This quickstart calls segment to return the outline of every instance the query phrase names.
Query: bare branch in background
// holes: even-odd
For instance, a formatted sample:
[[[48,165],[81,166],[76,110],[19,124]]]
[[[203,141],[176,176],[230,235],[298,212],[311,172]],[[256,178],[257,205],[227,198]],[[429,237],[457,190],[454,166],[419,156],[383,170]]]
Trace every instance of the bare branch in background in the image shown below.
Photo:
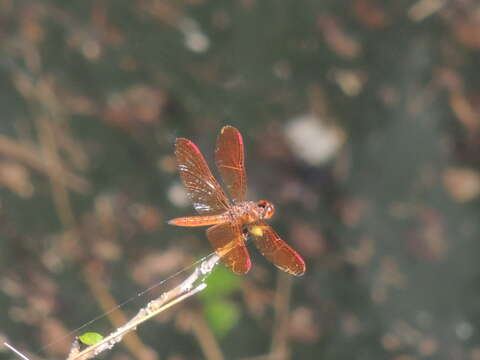
[[[47,175],[50,174],[60,181],[67,187],[75,191],[82,193],[87,192],[90,187],[89,182],[82,177],[71,172],[58,163],[53,161],[53,159],[47,158],[38,149],[26,144],[22,144],[12,140],[4,135],[0,135],[0,154],[21,162]]]

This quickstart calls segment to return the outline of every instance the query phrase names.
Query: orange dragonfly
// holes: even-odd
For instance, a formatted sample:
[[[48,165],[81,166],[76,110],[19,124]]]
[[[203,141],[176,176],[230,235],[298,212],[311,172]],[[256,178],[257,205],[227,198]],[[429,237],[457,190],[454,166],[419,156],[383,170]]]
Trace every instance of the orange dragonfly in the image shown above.
[[[195,209],[200,215],[176,218],[169,221],[171,225],[191,227],[214,225],[207,229],[206,234],[212,246],[228,268],[237,274],[245,274],[251,269],[251,261],[244,242],[250,234],[254,243],[262,255],[283,271],[293,275],[299,276],[303,275],[306,269],[305,263],[299,254],[283,241],[279,236],[264,220],[271,218],[274,214],[274,205],[266,200],[255,202],[245,200],[246,188],[246,173],[244,163],[244,150],[242,137],[239,131],[231,126],[224,126],[219,134],[215,151],[215,162],[221,176],[232,199],[231,203],[219,184],[213,176],[202,154],[196,145],[188,139],[180,138],[176,140],[175,151],[177,167],[189,198]]]

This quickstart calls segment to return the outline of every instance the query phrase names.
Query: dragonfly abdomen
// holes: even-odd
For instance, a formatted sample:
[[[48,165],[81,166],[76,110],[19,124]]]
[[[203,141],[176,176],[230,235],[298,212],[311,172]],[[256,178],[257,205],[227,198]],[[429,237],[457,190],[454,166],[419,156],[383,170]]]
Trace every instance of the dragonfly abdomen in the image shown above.
[[[188,227],[192,227],[207,226],[227,222],[229,219],[227,214],[221,214],[219,215],[205,215],[185,217],[181,217],[170,220],[167,222],[171,225]]]

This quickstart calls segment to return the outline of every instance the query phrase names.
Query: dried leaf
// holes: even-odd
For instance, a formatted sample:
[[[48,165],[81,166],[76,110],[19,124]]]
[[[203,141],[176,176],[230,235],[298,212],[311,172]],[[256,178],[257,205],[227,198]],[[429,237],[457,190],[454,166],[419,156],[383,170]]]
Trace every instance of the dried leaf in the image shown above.
[[[466,202],[472,200],[478,196],[480,192],[480,173],[472,169],[462,168],[450,168],[445,171],[443,178],[444,187],[454,200],[458,202]]]
[[[336,18],[329,16],[320,16],[318,19],[318,24],[324,36],[327,45],[339,56],[345,58],[355,58],[360,54],[362,49],[360,43],[344,31]]]
[[[382,5],[376,0],[356,0],[353,5],[354,14],[363,24],[373,29],[384,28],[389,22],[389,20]]]

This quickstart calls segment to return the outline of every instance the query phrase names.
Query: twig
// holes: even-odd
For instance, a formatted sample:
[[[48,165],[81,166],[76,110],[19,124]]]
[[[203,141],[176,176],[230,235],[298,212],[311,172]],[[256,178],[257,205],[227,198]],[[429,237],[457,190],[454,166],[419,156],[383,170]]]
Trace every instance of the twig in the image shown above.
[[[4,342],[4,345],[20,357],[25,360],[30,360],[29,358],[22,353],[6,342]]]
[[[288,275],[282,272],[279,272],[277,289],[274,302],[275,315],[274,326],[274,330],[271,347],[270,359],[285,360],[289,358],[288,349],[288,322],[290,299],[292,287],[292,278]]]
[[[191,318],[191,329],[198,342],[204,353],[205,359],[210,360],[224,360],[224,357],[217,341],[216,340],[214,335],[210,329],[203,315],[197,312],[193,312],[190,314]]]
[[[119,327],[128,321],[128,319],[124,312],[120,311],[109,311],[112,309],[119,309],[120,307],[116,302],[114,298],[102,281],[101,277],[98,276],[98,271],[87,265],[88,266],[83,266],[84,278],[92,294],[96,299],[100,307],[115,327]],[[141,355],[148,351],[146,347],[136,333],[132,333],[124,338],[124,344],[133,355],[138,359],[145,358]]]
[[[143,308],[129,321],[124,325],[118,328],[99,342],[81,351],[78,350],[78,338],[73,342],[70,354],[66,360],[85,360],[90,359],[98,355],[104,351],[112,349],[114,345],[120,342],[125,334],[135,330],[140,324],[166,310],[176,304],[205,289],[207,285],[204,281],[212,271],[220,259],[218,255],[214,253],[208,256],[196,267],[191,275],[179,285],[150,302]]]
[[[409,17],[416,22],[421,21],[428,17],[432,15],[436,12],[440,10],[447,4],[447,0],[420,0],[416,3],[409,9],[408,14]]]

